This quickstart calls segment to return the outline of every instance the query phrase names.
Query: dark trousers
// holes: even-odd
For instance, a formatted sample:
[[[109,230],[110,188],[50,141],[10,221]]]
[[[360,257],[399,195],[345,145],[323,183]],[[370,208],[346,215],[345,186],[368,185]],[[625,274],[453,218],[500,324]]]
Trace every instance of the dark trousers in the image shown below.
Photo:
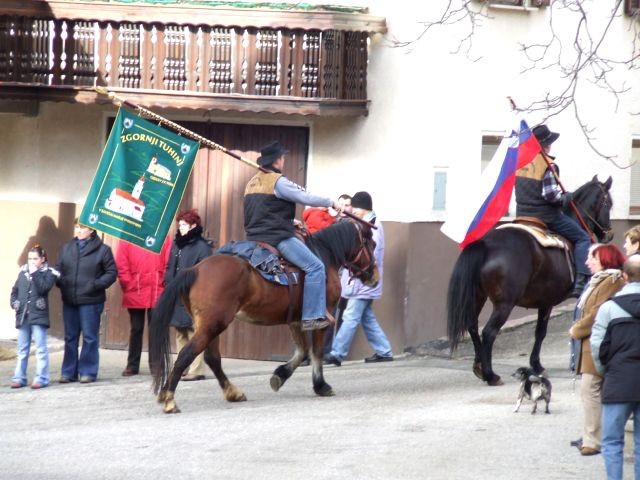
[[[330,325],[327,330],[325,334],[325,340],[323,350],[323,355],[329,354],[332,350],[332,346],[335,335],[340,327],[342,323],[342,318],[347,305],[348,299],[343,297],[341,297],[338,303],[335,314],[336,323],[335,327]]]
[[[147,322],[150,322],[152,309],[145,309],[129,308],[128,310],[130,317],[130,332],[128,356],[127,365],[127,369],[135,372],[139,372],[140,363],[143,341],[143,337],[145,325],[145,311],[147,318]]]

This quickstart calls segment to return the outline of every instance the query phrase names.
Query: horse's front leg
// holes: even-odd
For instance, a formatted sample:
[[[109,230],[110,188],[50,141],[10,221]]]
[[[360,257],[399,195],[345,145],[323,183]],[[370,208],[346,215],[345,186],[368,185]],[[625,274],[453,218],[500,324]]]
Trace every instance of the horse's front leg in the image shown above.
[[[535,340],[530,359],[530,365],[537,375],[545,375],[545,370],[540,361],[540,355],[542,343],[546,336],[548,323],[552,309],[552,307],[548,307],[546,308],[542,308],[538,310],[538,318],[535,331]]]
[[[302,362],[304,359],[307,348],[307,338],[304,332],[303,333],[299,322],[293,322],[289,324],[290,332],[295,345],[294,353],[288,362],[276,368],[270,380],[270,386],[275,391],[279,390]]]
[[[221,362],[221,357],[219,347],[219,336],[212,339],[204,353],[204,357],[205,361],[214,374],[223,392],[224,399],[229,402],[237,402],[246,401],[247,399],[244,393],[232,383],[231,383],[222,369]]]
[[[335,394],[330,385],[325,382],[323,375],[323,354],[325,335],[327,331],[327,327],[321,330],[314,330],[312,333],[312,346],[310,354],[312,369],[312,380],[315,393],[320,396],[334,396]]]

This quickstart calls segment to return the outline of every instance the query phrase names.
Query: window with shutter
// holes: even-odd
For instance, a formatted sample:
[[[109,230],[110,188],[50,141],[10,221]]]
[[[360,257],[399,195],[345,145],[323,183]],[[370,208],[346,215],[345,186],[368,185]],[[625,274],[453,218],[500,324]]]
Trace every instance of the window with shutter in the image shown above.
[[[550,6],[550,0],[487,0],[488,6],[502,7],[500,6],[509,7],[535,8]]]
[[[632,16],[638,15],[640,11],[640,0],[625,0],[625,6],[624,4],[625,14]]]

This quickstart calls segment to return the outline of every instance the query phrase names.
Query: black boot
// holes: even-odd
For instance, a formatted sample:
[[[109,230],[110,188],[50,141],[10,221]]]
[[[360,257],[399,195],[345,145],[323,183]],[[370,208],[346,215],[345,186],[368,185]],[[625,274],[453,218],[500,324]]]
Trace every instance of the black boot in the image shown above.
[[[590,277],[589,275],[578,273],[576,276],[575,283],[572,291],[569,297],[579,298],[583,292],[585,287],[589,281]]]

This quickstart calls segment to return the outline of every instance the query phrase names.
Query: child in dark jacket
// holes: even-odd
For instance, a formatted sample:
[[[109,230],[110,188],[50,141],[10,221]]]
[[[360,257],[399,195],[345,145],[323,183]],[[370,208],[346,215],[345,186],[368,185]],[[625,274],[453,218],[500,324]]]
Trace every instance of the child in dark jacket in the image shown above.
[[[47,345],[47,330],[50,326],[48,304],[48,295],[56,280],[59,275],[57,271],[48,266],[45,251],[41,246],[36,245],[28,251],[28,263],[21,268],[17,279],[12,289],[10,298],[11,306],[16,312],[16,327],[18,331],[17,356],[17,364],[11,384],[11,388],[20,388],[27,385],[27,367],[32,337],[36,347],[36,374],[30,388],[37,389],[45,387],[50,383],[48,350]]]

